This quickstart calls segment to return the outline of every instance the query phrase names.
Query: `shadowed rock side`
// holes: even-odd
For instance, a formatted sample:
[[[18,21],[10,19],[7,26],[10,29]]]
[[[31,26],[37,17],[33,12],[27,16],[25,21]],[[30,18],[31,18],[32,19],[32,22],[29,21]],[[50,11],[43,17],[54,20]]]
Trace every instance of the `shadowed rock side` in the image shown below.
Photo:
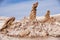
[[[49,9],[45,15],[46,20],[50,19],[50,12]]]
[[[0,17],[0,30],[1,30],[5,28],[11,24],[15,19],[15,17]]]
[[[38,5],[38,2],[37,2],[33,4],[31,12],[29,18],[30,16],[30,20],[32,20],[32,21],[36,19],[36,9]]]

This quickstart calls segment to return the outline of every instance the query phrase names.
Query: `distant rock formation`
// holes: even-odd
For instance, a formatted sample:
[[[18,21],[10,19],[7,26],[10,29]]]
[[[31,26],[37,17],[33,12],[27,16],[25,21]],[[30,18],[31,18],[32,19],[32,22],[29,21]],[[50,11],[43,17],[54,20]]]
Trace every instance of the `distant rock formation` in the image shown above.
[[[52,23],[57,20],[53,17],[50,17],[50,11],[48,10],[45,16],[46,23],[47,22]]]
[[[45,17],[47,20],[50,19],[50,12],[49,9],[45,15]]]
[[[38,2],[37,2],[33,4],[31,12],[29,17],[31,21],[32,20],[35,20],[36,18],[36,9],[38,5]]]
[[[49,22],[47,23],[52,23],[57,20],[53,17],[50,17],[50,10],[47,10],[47,12],[44,17],[46,17],[40,22],[44,23]]]

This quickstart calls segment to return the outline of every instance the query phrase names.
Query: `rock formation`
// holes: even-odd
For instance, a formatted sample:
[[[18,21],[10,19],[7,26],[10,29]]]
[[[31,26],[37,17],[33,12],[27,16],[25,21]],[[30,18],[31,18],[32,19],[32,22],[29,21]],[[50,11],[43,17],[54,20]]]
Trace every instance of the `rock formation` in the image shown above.
[[[50,12],[49,9],[45,15],[46,20],[50,19]]]
[[[0,31],[0,33],[2,33],[8,35],[8,36],[14,36],[14,37],[19,36],[19,37],[26,37],[27,36],[27,37],[42,37],[43,36],[44,37],[44,36],[50,36],[51,35],[51,36],[60,36],[60,23],[56,21],[58,19],[54,18],[55,16],[50,16],[50,11],[48,10],[45,16],[44,16],[44,18],[43,17],[39,18],[37,17],[38,19],[36,19],[36,9],[38,5],[38,2],[34,3],[32,7],[32,9],[29,18],[28,17],[25,17],[22,20],[15,20],[15,17],[0,17],[0,30],[2,30],[2,31]],[[60,15],[59,15],[59,18],[60,18]],[[40,19],[43,18],[43,20]],[[60,19],[59,20],[60,21]],[[42,25],[42,24],[44,24]],[[15,20],[15,21],[14,20]],[[40,20],[41,20],[41,21]],[[53,24],[52,24],[53,23]],[[2,29],[3,29],[3,30]]]
[[[0,17],[0,29],[1,31],[4,27],[5,28],[11,24],[15,19],[15,17]]]
[[[29,20],[33,20],[32,21],[36,19],[36,9],[38,5],[38,2],[37,2],[33,4],[31,12],[29,18],[31,19]]]
[[[57,20],[53,17],[50,17],[50,11],[48,10],[45,16],[45,21],[51,23],[55,22]]]
[[[57,20],[53,17],[50,17],[50,11],[48,9],[47,12],[44,17],[46,17],[40,22],[44,23],[49,22],[47,23],[52,23],[56,21]]]

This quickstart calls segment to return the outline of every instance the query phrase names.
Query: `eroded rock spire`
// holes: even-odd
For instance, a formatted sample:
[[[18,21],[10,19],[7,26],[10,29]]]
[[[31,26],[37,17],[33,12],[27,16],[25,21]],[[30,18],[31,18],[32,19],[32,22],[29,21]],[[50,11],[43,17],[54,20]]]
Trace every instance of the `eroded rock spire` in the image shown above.
[[[29,20],[33,20],[32,21],[36,19],[36,9],[38,5],[38,2],[37,2],[33,4],[31,12],[29,18],[31,19]]]
[[[50,12],[49,9],[45,15],[45,17],[47,20],[50,19]]]
[[[50,12],[49,9],[45,15],[45,17],[44,24],[45,22],[52,23],[57,20],[53,18],[55,17],[50,17]]]

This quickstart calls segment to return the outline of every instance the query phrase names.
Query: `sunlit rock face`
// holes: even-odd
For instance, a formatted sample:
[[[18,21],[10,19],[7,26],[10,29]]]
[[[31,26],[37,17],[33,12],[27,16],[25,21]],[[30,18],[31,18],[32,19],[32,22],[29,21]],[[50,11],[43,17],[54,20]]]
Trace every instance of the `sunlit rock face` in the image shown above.
[[[0,30],[1,30],[11,24],[15,19],[15,17],[0,17]]]
[[[38,2],[37,2],[33,4],[32,9],[30,15],[29,19],[30,17],[30,21],[31,19],[32,21],[36,19],[36,9],[38,5]]]

